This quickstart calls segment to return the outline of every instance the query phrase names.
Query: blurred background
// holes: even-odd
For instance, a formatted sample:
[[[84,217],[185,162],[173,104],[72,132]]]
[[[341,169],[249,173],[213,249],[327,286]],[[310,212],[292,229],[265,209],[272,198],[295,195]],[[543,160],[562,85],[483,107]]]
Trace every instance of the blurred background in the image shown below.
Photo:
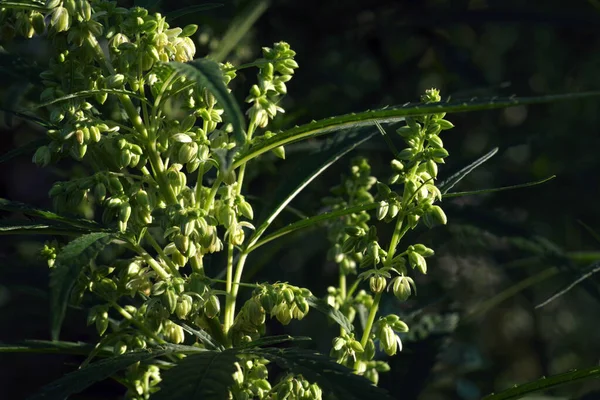
[[[406,243],[421,242],[437,250],[427,276],[416,277],[419,294],[403,304],[388,298],[381,309],[402,314],[413,330],[403,338],[404,351],[391,360],[392,372],[381,374],[379,383],[399,399],[442,400],[476,400],[491,392],[549,375],[597,365],[600,361],[600,276],[591,276],[543,308],[534,307],[594,268],[600,257],[599,175],[600,169],[599,100],[590,99],[544,105],[515,107],[503,110],[448,115],[457,128],[443,134],[450,157],[439,173],[443,179],[498,146],[499,153],[452,190],[464,191],[520,184],[556,175],[556,179],[532,188],[445,200],[442,205],[448,214],[449,226],[417,231],[406,238]],[[441,0],[249,1],[226,1],[218,8],[179,16],[171,25],[199,24],[195,38],[199,57],[207,55],[239,65],[261,56],[260,48],[282,40],[290,43],[300,66],[290,84],[282,106],[288,111],[275,125],[282,128],[329,116],[415,101],[426,88],[440,88],[443,98],[482,98],[494,96],[534,96],[600,89],[600,1]],[[14,342],[25,339],[49,339],[47,265],[35,256],[45,238],[1,236],[0,241],[0,342]],[[309,288],[319,297],[337,280],[336,265],[326,258],[328,243],[324,228],[300,233],[265,247],[248,262],[247,281],[282,280]],[[81,357],[58,355],[0,354],[0,398],[20,399],[76,367]],[[47,193],[53,182],[74,174],[68,162],[49,169],[38,169],[27,155],[14,158],[0,167],[0,196],[50,209]],[[323,208],[321,200],[347,170],[352,156],[360,154],[372,159],[373,175],[386,178],[391,153],[379,137],[364,145],[320,176],[292,205],[310,216]],[[311,144],[286,148],[287,161],[264,157],[260,171],[246,188],[264,203],[287,175],[301,169]],[[0,154],[39,138],[43,132],[23,120],[0,116]],[[323,335],[324,317],[312,313],[305,321],[291,323],[285,332],[313,337],[315,347],[326,352],[338,328],[330,325],[328,335]],[[545,393],[529,399],[600,399],[600,382],[588,381]],[[70,310],[61,336],[65,340],[95,341],[95,331],[85,328],[85,313]],[[15,93],[36,93],[26,80],[0,73],[0,94],[6,106],[15,101]],[[190,0],[171,1],[122,1],[122,6],[142,5],[165,14],[201,3]],[[119,398],[121,388],[109,382],[94,386],[74,399]],[[234,93],[242,102],[257,72],[247,68],[234,82]],[[273,323],[271,334],[284,333]]]

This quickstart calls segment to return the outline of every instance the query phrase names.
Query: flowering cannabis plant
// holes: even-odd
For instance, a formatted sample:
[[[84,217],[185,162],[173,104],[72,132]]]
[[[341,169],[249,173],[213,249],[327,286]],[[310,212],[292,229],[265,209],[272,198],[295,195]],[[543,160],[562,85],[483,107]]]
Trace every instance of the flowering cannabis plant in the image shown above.
[[[326,395],[342,399],[386,397],[385,392],[377,388],[378,374],[390,368],[376,357],[378,348],[391,357],[403,348],[398,334],[410,329],[397,314],[379,314],[380,299],[389,292],[402,302],[415,293],[414,273],[427,273],[427,259],[435,252],[421,243],[404,243],[404,234],[420,225],[446,224],[446,216],[438,204],[445,192],[468,171],[437,187],[438,166],[448,155],[439,134],[454,126],[445,119],[445,112],[504,107],[520,103],[516,98],[471,103],[442,103],[438,90],[426,90],[419,104],[340,116],[277,132],[267,130],[272,119],[284,111],[279,103],[298,66],[294,52],[285,41],[263,48],[261,60],[241,67],[194,58],[196,26],[171,27],[165,17],[139,7],[121,8],[113,0],[36,0],[0,3],[1,41],[6,44],[15,36],[44,38],[50,53],[48,66],[40,75],[43,85],[36,108],[46,114],[47,142],[36,150],[32,160],[42,168],[69,156],[87,167],[91,175],[54,184],[50,192],[56,214],[2,199],[0,208],[45,220],[45,224],[20,224],[20,232],[77,236],[72,242],[48,241],[42,251],[51,270],[52,337],[57,341],[68,303],[80,304],[88,310],[88,324],[96,327],[99,340],[80,369],[41,390],[39,398],[64,398],[110,375],[127,388],[127,399],[157,399],[320,399]],[[307,289],[284,282],[245,284],[242,275],[249,254],[273,239],[316,224],[324,224],[331,242],[330,258],[339,266],[339,283],[320,298]],[[332,147],[330,157],[306,178],[263,221],[255,221],[253,206],[245,196],[244,177],[253,160],[267,151],[285,159],[284,145],[334,132],[344,138]],[[292,224],[263,236],[282,210],[314,177],[381,128],[378,123],[404,122],[396,132],[407,146],[393,155],[387,179],[373,178],[367,158],[354,158],[349,174],[325,201],[330,211]],[[296,347],[278,348],[277,343],[302,339],[285,336],[267,336],[266,318],[274,318],[283,325],[302,319],[313,309],[323,312],[341,326],[329,356]],[[241,68],[258,67],[257,82],[250,87],[245,117],[227,87]],[[224,253],[225,280],[220,280],[205,271],[205,262],[218,252]],[[380,237],[374,223],[376,219],[392,225],[392,237]],[[254,290],[246,303],[236,304],[241,286]],[[358,308],[366,310],[365,324],[354,323]],[[269,365],[277,364],[285,373],[274,373]],[[539,98],[520,100],[525,103],[546,101]],[[343,136],[341,131],[350,129],[355,134]]]

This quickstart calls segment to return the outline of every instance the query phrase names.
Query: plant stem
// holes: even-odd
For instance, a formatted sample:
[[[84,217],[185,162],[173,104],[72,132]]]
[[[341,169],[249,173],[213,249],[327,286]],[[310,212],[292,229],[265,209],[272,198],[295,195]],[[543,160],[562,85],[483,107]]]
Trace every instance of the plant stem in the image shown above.
[[[162,339],[142,323],[136,319],[128,312],[115,302],[111,300],[111,306],[116,310],[125,318],[137,327],[141,331],[147,336],[156,340],[158,344],[163,344],[168,343]]]
[[[181,276],[177,268],[173,262],[167,256],[151,234],[147,229],[146,232],[145,237],[158,254],[164,261],[167,265],[174,276],[179,277]]]
[[[162,280],[168,281],[172,276],[144,249],[138,244],[134,243],[132,245],[137,252],[141,255],[148,264],[159,276]]]
[[[241,253],[238,262],[232,284],[230,295],[226,297],[225,318],[225,332],[227,333],[234,321],[235,308],[236,304],[236,300],[239,289],[242,274],[245,262],[247,258],[248,254],[246,253]]]

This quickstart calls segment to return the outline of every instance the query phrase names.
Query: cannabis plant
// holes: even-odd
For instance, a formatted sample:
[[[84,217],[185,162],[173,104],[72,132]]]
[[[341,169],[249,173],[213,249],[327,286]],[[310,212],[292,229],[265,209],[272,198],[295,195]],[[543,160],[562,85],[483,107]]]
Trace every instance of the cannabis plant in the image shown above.
[[[452,186],[478,164],[474,164],[438,185],[438,168],[449,154],[440,136],[453,127],[445,112],[494,108],[560,99],[556,97],[443,103],[438,90],[426,90],[419,103],[330,118],[280,131],[270,128],[272,120],[285,111],[280,104],[298,67],[289,43],[281,42],[262,49],[262,57],[250,64],[236,66],[195,57],[195,25],[172,27],[166,17],[140,7],[124,8],[105,0],[0,1],[1,40],[5,46],[18,38],[40,38],[50,54],[40,74],[39,103],[8,111],[47,128],[46,139],[32,157],[40,169],[69,157],[82,165],[88,174],[54,184],[50,192],[54,213],[3,199],[0,208],[29,215],[34,221],[3,225],[3,233],[50,234],[62,239],[47,241],[41,252],[50,270],[52,341],[45,346],[61,348],[60,328],[70,304],[84,308],[99,337],[79,369],[49,385],[33,398],[64,398],[110,376],[125,387],[127,399],[257,399],[386,398],[385,392],[376,387],[379,374],[390,370],[381,353],[392,356],[403,349],[400,334],[409,330],[401,315],[380,313],[379,306],[383,296],[394,296],[401,302],[416,294],[414,274],[425,274],[434,250],[420,243],[406,243],[404,236],[411,230],[448,223],[439,202]],[[331,245],[329,256],[339,268],[339,282],[324,293],[315,293],[284,280],[255,284],[243,281],[248,256],[265,244],[297,230],[317,226],[326,229]],[[299,178],[296,187],[258,220],[244,185],[249,168],[259,174],[255,160],[269,151],[283,160],[286,145],[327,134],[336,135],[322,146],[318,166]],[[348,173],[323,201],[329,211],[298,221],[265,235],[282,210],[322,171],[380,131],[391,146],[388,174],[375,178],[366,157],[353,158]],[[311,310],[322,312],[339,325],[339,335],[332,339],[329,356],[297,346],[280,347],[281,343],[308,339],[268,335],[267,320],[275,318],[282,326],[304,318]],[[244,114],[228,87],[241,69],[257,68],[256,81],[249,87]],[[223,261],[224,280],[206,265]],[[377,228],[389,223],[392,236],[383,238]],[[380,124],[401,124],[388,135]],[[248,290],[247,300],[240,304],[239,291]],[[73,342],[70,348],[88,348]],[[362,324],[355,315],[365,313]],[[404,146],[399,152],[394,142]]]

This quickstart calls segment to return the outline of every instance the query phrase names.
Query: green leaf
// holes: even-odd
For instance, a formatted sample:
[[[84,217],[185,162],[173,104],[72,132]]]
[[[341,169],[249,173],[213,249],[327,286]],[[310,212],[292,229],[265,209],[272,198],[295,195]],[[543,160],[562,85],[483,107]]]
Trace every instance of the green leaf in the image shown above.
[[[90,231],[86,229],[80,229],[66,228],[62,229],[56,226],[34,223],[21,222],[17,224],[12,222],[0,221],[0,235],[14,235],[18,234],[41,235],[54,235],[77,236]]]
[[[107,232],[89,233],[72,241],[64,247],[61,250],[57,255],[50,279],[51,295],[51,333],[54,340],[58,339],[62,323],[71,291],[80,272],[89,262],[97,256],[99,252],[115,238],[115,235]]]
[[[30,115],[2,107],[0,107],[0,111],[10,114],[40,126],[47,129],[57,128],[55,125],[48,121],[43,119],[36,116]]]
[[[450,102],[425,104],[414,104],[410,103],[404,106],[344,115],[316,121],[289,129],[255,145],[248,149],[239,153],[233,166],[235,168],[260,155],[277,147],[310,138],[337,131],[359,126],[371,125],[376,121],[390,123],[401,121],[408,116],[420,116],[446,112],[453,113],[495,109],[511,107],[518,105],[523,105],[554,102],[558,101],[580,99],[589,97],[600,96],[600,90],[591,92],[575,93],[568,94],[518,98],[514,97],[502,98],[497,97],[489,99],[466,101],[459,100]]]
[[[288,335],[280,335],[274,336],[263,337],[238,347],[243,348],[251,348],[267,346],[271,346],[277,344],[293,341],[310,341],[313,339],[309,337],[295,337]]]
[[[361,211],[374,209],[378,206],[378,202],[373,202],[359,205],[340,210],[338,210],[303,219],[294,223],[288,225],[270,234],[258,241],[252,246],[246,249],[245,252],[249,253],[261,246],[280,237],[298,230],[314,226],[321,222]]]
[[[247,34],[254,24],[267,9],[269,5],[269,0],[255,0],[247,5],[229,24],[229,28],[228,29],[221,39],[218,48],[208,57],[218,62],[222,62],[226,59],[228,55]]]
[[[281,367],[294,373],[302,375],[307,381],[317,383],[324,393],[335,395],[339,399],[350,400],[383,399],[393,399],[385,390],[373,385],[370,381],[363,377],[355,374],[353,370],[339,364],[329,357],[310,350],[297,348],[278,349],[272,348],[253,349],[252,354],[263,357],[275,362]]]
[[[37,11],[42,13],[46,13],[50,10],[43,5],[39,3],[31,1],[8,1],[0,0],[0,7],[10,9],[26,10]]]
[[[212,350],[223,351],[224,347],[209,334],[203,330],[197,330],[184,323],[180,323],[181,327],[186,331],[191,334],[197,337],[205,346],[208,350]]]
[[[456,192],[444,194],[444,198],[460,197],[474,195],[478,195],[498,192],[517,189],[529,187],[538,185],[554,179],[557,176],[555,175],[550,176],[541,180],[520,184],[503,187],[487,189],[476,190],[472,191]]]
[[[344,314],[338,310],[334,308],[325,301],[314,296],[305,297],[309,306],[319,311],[332,319],[342,327],[345,331],[350,332],[354,331],[354,327]]]
[[[86,90],[73,93],[63,96],[59,97],[47,102],[39,104],[25,111],[33,111],[38,109],[43,108],[56,103],[67,101],[74,99],[81,98],[91,97],[95,95],[104,93],[108,94],[119,95],[125,95],[136,98],[140,100],[145,103],[149,103],[146,98],[134,92],[125,90],[111,89],[95,89],[93,90]]]
[[[588,379],[600,377],[600,366],[595,366],[587,369],[575,370],[569,372],[548,377],[543,377],[535,381],[515,386],[511,388],[496,394],[491,394],[483,398],[483,400],[508,400],[519,399],[530,394],[544,390],[552,389],[561,386]]]
[[[239,107],[234,97],[228,90],[223,80],[222,73],[219,66],[216,62],[206,59],[197,59],[187,63],[173,62],[165,63],[180,75],[185,77],[196,83],[199,92],[204,86],[212,93],[223,108],[233,126],[233,130],[236,141],[240,144],[245,143],[246,139],[245,134],[244,119]]]
[[[270,225],[277,217],[299,193],[323,172],[349,152],[353,150],[358,146],[374,136],[375,132],[371,129],[371,133],[365,133],[360,130],[353,130],[342,134],[332,140],[325,141],[320,148],[301,161],[298,166],[298,171],[294,176],[286,177],[286,181],[273,196],[274,201],[263,209],[271,212],[258,227],[248,242],[247,247],[252,247]]]
[[[202,4],[185,7],[166,14],[166,16],[169,22],[184,16],[221,7],[224,5],[220,3],[206,3]]]
[[[467,166],[463,168],[459,171],[443,181],[438,184],[438,188],[439,188],[442,194],[445,194],[466,176],[471,173],[474,169],[478,167],[494,156],[498,151],[497,147]]]
[[[22,213],[31,216],[41,218],[56,226],[79,228],[84,230],[101,231],[110,232],[106,229],[99,224],[91,220],[70,218],[64,217],[50,211],[42,210],[26,204],[5,199],[0,198],[0,210]]]
[[[34,340],[28,340],[21,343],[13,344],[0,343],[0,353],[31,353],[54,354],[72,354],[85,355],[94,349],[93,345],[87,343],[77,342],[56,341]]]
[[[33,141],[25,145],[18,147],[7,152],[0,156],[0,164],[21,155],[34,153],[38,148],[44,145],[46,145],[51,141],[47,138],[42,138]]]
[[[240,349],[229,349],[222,352],[208,351],[191,355],[180,361],[172,368],[161,373],[162,381],[160,385],[161,390],[152,396],[152,400],[184,400],[207,399],[226,399],[230,388],[234,383],[233,374],[237,369],[234,363],[238,361],[237,355]]]
[[[62,400],[73,394],[80,392],[96,382],[103,380],[137,362],[142,362],[166,355],[182,352],[182,348],[187,348],[190,353],[194,347],[188,346],[174,346],[170,345],[165,348],[133,352],[117,356],[104,359],[93,363],[84,368],[75,371],[65,376],[42,388],[40,392],[28,398],[28,400]],[[195,348],[198,352],[202,350]]]

